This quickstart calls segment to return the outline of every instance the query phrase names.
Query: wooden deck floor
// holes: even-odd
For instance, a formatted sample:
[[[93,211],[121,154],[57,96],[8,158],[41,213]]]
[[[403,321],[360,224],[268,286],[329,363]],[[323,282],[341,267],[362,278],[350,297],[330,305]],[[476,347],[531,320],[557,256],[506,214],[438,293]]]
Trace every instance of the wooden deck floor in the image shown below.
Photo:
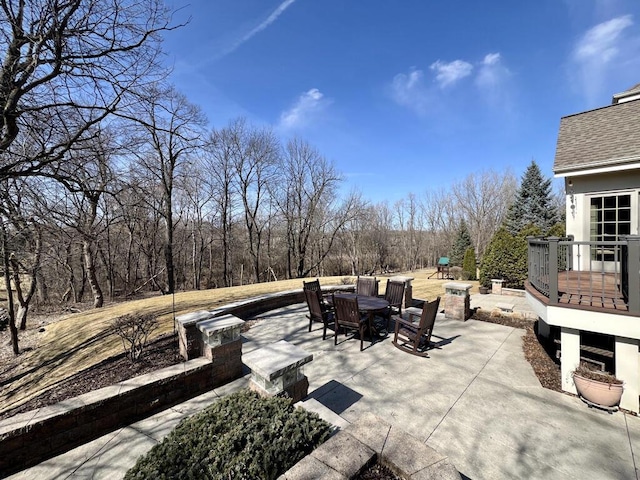
[[[611,313],[628,314],[628,308],[618,287],[618,278],[614,274],[606,273],[597,273],[572,271],[558,273],[559,306],[596,311],[605,311]],[[550,300],[527,282],[526,290],[540,301],[548,305]]]

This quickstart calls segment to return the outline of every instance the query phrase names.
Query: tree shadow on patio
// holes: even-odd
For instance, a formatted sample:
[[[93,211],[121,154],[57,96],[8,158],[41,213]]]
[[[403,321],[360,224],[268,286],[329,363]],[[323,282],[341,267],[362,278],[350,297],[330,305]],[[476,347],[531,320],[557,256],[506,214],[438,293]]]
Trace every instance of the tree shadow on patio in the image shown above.
[[[338,415],[344,412],[364,396],[341,383],[335,380],[331,380],[309,394],[309,398],[313,398]]]

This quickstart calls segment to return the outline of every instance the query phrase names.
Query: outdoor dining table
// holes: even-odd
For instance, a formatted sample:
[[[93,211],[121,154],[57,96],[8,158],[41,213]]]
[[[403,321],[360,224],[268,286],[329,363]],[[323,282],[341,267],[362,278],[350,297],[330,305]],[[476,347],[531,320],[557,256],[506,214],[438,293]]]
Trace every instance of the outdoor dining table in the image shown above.
[[[347,298],[351,299],[356,298],[358,303],[358,308],[360,312],[369,316],[370,323],[374,331],[373,333],[378,333],[374,321],[375,313],[382,311],[389,307],[389,303],[386,299],[378,297],[364,295],[360,295],[353,293],[337,293],[333,296],[338,297]],[[329,303],[332,303],[332,298],[329,296]]]

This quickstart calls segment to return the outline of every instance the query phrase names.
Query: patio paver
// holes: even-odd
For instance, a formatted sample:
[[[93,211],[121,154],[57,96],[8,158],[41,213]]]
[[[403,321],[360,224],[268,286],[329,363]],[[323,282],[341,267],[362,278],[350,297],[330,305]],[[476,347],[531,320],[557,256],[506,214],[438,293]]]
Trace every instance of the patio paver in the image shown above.
[[[576,397],[542,389],[521,350],[523,330],[471,320],[464,322],[444,319],[441,314],[436,321],[433,340],[440,343],[440,348],[429,350],[429,359],[406,354],[393,346],[389,337],[360,352],[358,341],[348,340],[334,347],[332,338],[323,341],[320,324],[307,333],[306,305],[300,304],[261,315],[264,319],[244,334],[243,354],[283,339],[311,353],[315,359],[304,368],[309,381],[309,398],[329,409],[346,423],[352,423],[369,412],[404,430],[444,456],[464,475],[471,479],[636,479],[635,456],[640,455],[640,418],[620,412],[612,414],[588,408]],[[245,377],[237,381],[47,461],[9,478],[99,478],[104,474],[117,479],[134,463],[137,456],[150,448],[180,419],[199,410],[224,394],[248,385]]]

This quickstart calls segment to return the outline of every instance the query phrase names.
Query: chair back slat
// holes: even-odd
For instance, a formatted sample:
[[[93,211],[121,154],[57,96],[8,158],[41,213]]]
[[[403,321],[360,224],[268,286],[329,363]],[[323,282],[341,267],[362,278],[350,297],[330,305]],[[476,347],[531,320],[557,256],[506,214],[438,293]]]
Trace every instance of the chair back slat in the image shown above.
[[[315,321],[323,321],[323,312],[317,291],[312,290],[304,289],[305,298],[309,309],[310,315]]]
[[[377,281],[376,277],[362,277],[358,276],[356,284],[356,294],[360,295],[371,296],[377,296]]]
[[[335,310],[335,317],[337,326],[358,327],[360,323],[361,319],[358,306],[357,298],[346,298],[337,296],[333,296],[333,303]]]
[[[321,291],[321,287],[320,283],[318,279],[310,281],[307,282],[303,281],[303,289],[308,290],[317,291]]]
[[[388,280],[386,285],[385,294],[385,299],[389,302],[390,306],[395,307],[401,307],[403,299],[404,293],[404,283],[402,282],[392,280]]]
[[[440,301],[440,297],[437,297],[436,299],[430,302],[426,302],[423,308],[418,329],[418,338],[423,337],[425,338],[427,342],[429,341],[432,333],[438,311]]]

